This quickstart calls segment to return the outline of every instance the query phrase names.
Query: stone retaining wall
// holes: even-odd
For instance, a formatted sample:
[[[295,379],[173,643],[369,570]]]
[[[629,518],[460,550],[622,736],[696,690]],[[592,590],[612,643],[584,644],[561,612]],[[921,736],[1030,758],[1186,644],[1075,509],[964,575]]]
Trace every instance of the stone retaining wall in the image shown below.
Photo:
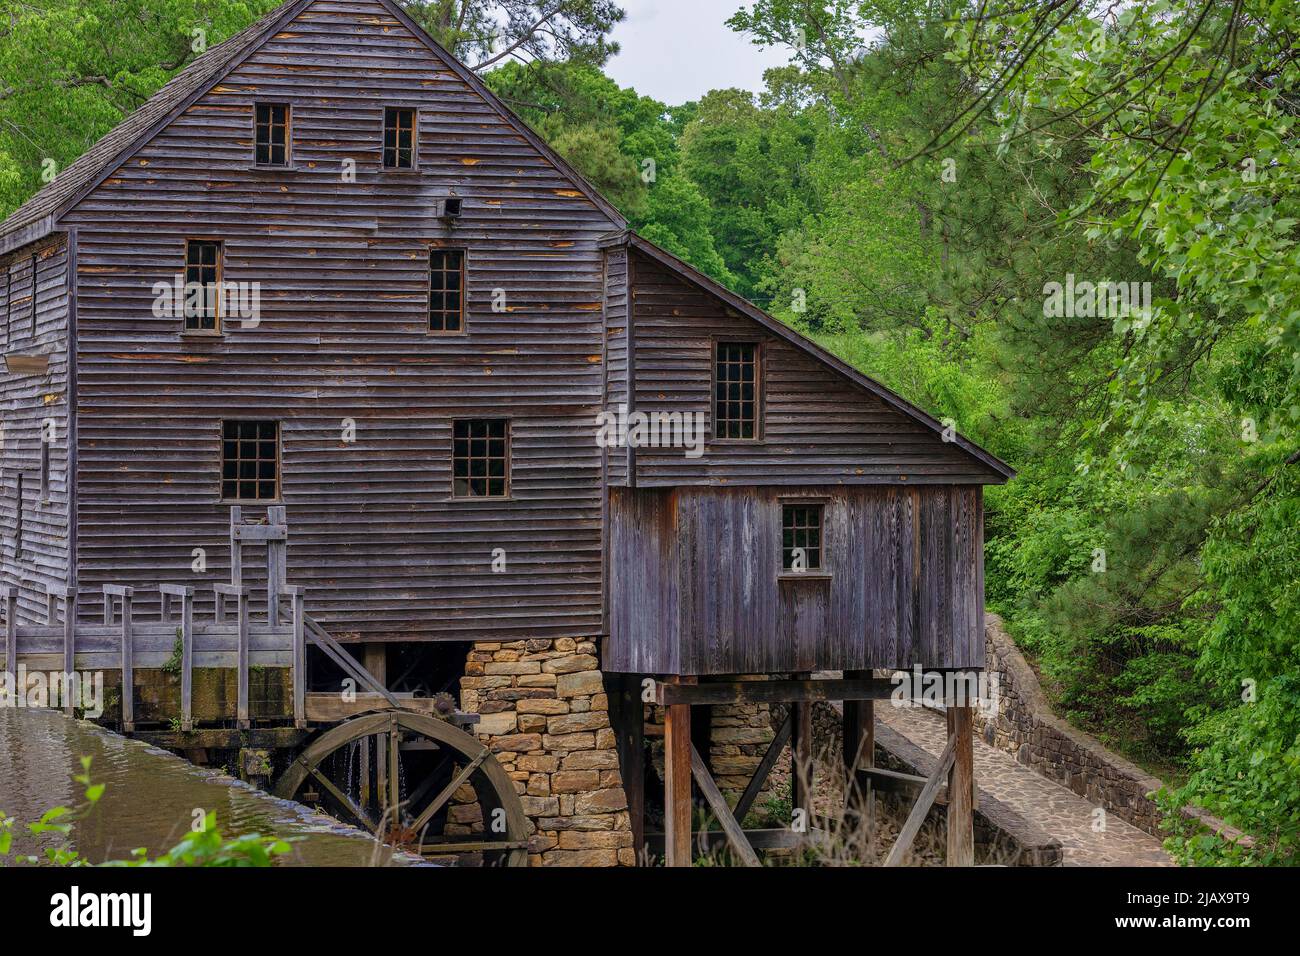
[[[1148,794],[1165,786],[1161,781],[1130,762],[1106,749],[1098,740],[1066,723],[1052,712],[1033,671],[1006,632],[999,616],[988,612],[986,616],[986,671],[998,673],[998,705],[996,717],[989,719],[976,712],[976,725],[986,742],[1013,755],[1017,760],[1142,830],[1156,836],[1164,836],[1159,826],[1161,812]],[[1250,839],[1204,811],[1189,807],[1184,813],[1233,840]]]
[[[480,642],[473,644],[461,683],[461,709],[481,715],[476,731],[514,782],[530,824],[530,865],[607,866],[635,864],[633,841],[605,690],[594,643],[563,638],[504,642]],[[482,830],[482,819],[468,787],[461,805],[451,809],[448,828],[463,827],[464,834]]]

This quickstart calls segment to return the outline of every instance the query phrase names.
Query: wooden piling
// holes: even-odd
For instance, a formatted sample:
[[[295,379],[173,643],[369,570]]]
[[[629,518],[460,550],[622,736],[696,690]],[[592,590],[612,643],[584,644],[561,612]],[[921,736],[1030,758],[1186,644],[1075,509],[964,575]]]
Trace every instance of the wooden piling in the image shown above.
[[[954,745],[954,759],[948,774],[947,841],[947,866],[970,866],[974,865],[973,808],[974,772],[973,761],[973,714],[970,706],[949,706],[946,713],[949,736]]]

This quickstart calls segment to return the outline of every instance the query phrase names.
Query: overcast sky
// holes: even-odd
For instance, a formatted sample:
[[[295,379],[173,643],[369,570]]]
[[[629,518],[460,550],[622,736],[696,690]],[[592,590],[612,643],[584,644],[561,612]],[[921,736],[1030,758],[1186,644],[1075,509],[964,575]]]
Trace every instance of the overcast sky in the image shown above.
[[[763,70],[788,63],[787,50],[772,48],[762,50],[726,26],[725,21],[746,3],[742,0],[620,0],[627,16],[611,35],[623,48],[608,64],[605,71],[620,84],[671,105],[698,99],[712,89],[735,87],[756,91],[762,88]]]

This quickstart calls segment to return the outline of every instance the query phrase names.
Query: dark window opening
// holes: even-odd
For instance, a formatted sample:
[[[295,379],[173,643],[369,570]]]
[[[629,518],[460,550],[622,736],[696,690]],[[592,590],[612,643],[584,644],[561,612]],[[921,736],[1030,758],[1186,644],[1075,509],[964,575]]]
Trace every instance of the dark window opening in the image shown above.
[[[222,247],[220,242],[203,240],[188,240],[186,247],[184,324],[185,330],[200,331],[219,331],[218,287],[221,280]],[[201,289],[202,295],[195,294],[196,288]]]
[[[415,151],[416,109],[389,107],[385,109],[384,124],[384,138],[383,167],[389,169],[414,169]]]
[[[50,499],[50,441],[43,435],[41,443],[40,462],[40,501],[47,503]]]
[[[508,493],[509,448],[508,443],[508,422],[504,419],[463,420],[454,422],[453,443],[453,497],[506,497]]]
[[[786,572],[822,571],[822,528],[823,508],[822,504],[784,504],[782,510],[782,566]]]
[[[277,500],[279,496],[280,456],[279,451],[279,424],[271,421],[225,421],[223,426],[222,473],[222,499],[236,501],[258,501]]]
[[[464,270],[465,254],[463,250],[435,250],[430,251],[429,297],[429,331],[434,332],[460,332],[463,328],[464,306]]]
[[[38,256],[34,253],[31,257],[31,288],[30,311],[30,331],[32,336],[35,336],[37,332],[37,306],[38,278],[37,274],[38,266]]]
[[[718,343],[716,347],[714,395],[714,437],[718,439],[754,439],[758,437],[758,413],[760,404],[758,390],[758,368],[759,348],[755,343]]]
[[[18,473],[16,481],[15,530],[15,562],[21,561],[23,545],[24,492],[24,477],[22,473]]]
[[[289,120],[289,106],[282,104],[257,104],[255,108],[255,140],[256,164],[266,166],[288,166]]]

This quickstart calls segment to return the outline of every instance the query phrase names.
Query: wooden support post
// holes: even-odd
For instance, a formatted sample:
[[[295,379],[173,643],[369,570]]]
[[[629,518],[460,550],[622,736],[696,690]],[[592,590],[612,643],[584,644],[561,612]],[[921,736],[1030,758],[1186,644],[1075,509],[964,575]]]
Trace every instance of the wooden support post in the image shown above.
[[[370,764],[371,737],[367,735],[362,737],[359,742],[359,806],[364,811],[368,811],[370,802]]]
[[[792,796],[792,808],[804,810],[806,818],[811,822],[812,812],[812,797],[815,792],[812,729],[812,702],[798,701],[790,704],[792,716],[791,750],[792,758],[791,784]],[[797,680],[809,680],[810,674],[795,674]]]
[[[874,798],[869,777],[859,777],[856,771],[860,769],[869,770],[874,768],[874,700],[848,700],[843,702],[843,757],[847,779],[846,792],[849,796],[851,809],[865,814],[866,824],[870,828],[874,823]],[[872,676],[870,671],[846,671],[844,677],[848,679],[868,679]],[[857,785],[862,779],[862,786]]]
[[[744,867],[759,867],[761,864],[752,846],[749,842],[741,826],[734,817],[697,748],[691,745],[691,764],[696,783],[722,829],[733,851]]]
[[[612,728],[616,736],[616,745],[622,782],[628,803],[629,823],[633,838],[633,845],[638,866],[642,863],[645,855],[645,776],[644,705],[641,696],[641,676],[630,674],[607,674],[606,683],[612,687],[608,697],[609,715]]]
[[[237,639],[238,675],[237,726],[241,729],[245,729],[250,725],[249,712],[249,643],[250,639],[249,628],[249,596],[247,590],[241,586],[237,601]]]
[[[237,605],[237,728],[246,729],[250,726],[249,709],[249,594],[247,586],[233,584],[229,585],[218,584],[213,587],[219,601],[223,597],[235,597]]]
[[[947,837],[947,866],[972,866],[974,862],[973,811],[974,770],[973,763],[973,714],[970,706],[949,706],[946,711],[949,737],[953,744],[954,757],[948,778]]]
[[[395,829],[400,825],[400,782],[399,749],[401,733],[395,716],[391,719],[388,737],[388,805],[391,813],[389,826]]]
[[[666,707],[664,747],[665,783],[665,865],[671,867],[690,867],[692,860],[692,817],[691,776],[690,705],[679,704]]]
[[[236,530],[242,523],[242,508],[238,506],[231,506],[230,514],[231,584],[237,586],[242,585],[242,546]]]
[[[305,592],[303,588],[283,586],[281,592],[292,601],[292,683],[294,722],[297,728],[306,728],[305,694],[306,690],[305,631]]]
[[[160,591],[162,595],[164,620],[171,620],[172,600],[178,598],[181,603],[181,617],[179,625],[179,634],[181,645],[181,729],[188,732],[193,729],[192,699],[193,695],[193,666],[194,644],[193,621],[193,588],[185,585],[161,584]]]
[[[925,820],[954,761],[954,738],[950,736],[931,775],[926,781],[884,864],[885,868],[900,866]]]
[[[267,597],[268,619],[273,628],[280,623],[280,597],[286,585],[286,540],[269,537],[267,541]],[[269,506],[266,511],[269,526],[286,526],[285,506]]]
[[[75,631],[77,615],[77,589],[72,587],[63,587],[62,591],[64,599],[64,713],[69,716],[74,716],[75,703],[67,693],[70,682],[69,677],[75,670]]]
[[[133,588],[106,584],[103,588],[105,622],[111,624],[113,620],[113,605],[116,598],[121,600],[120,658],[121,674],[121,724],[124,732],[134,731],[133,641],[132,612]]]
[[[5,618],[6,668],[12,682],[17,680],[17,642],[16,631],[17,597],[13,588],[9,586],[0,586],[0,600],[3,604]],[[18,693],[20,689],[14,684],[14,692]]]

